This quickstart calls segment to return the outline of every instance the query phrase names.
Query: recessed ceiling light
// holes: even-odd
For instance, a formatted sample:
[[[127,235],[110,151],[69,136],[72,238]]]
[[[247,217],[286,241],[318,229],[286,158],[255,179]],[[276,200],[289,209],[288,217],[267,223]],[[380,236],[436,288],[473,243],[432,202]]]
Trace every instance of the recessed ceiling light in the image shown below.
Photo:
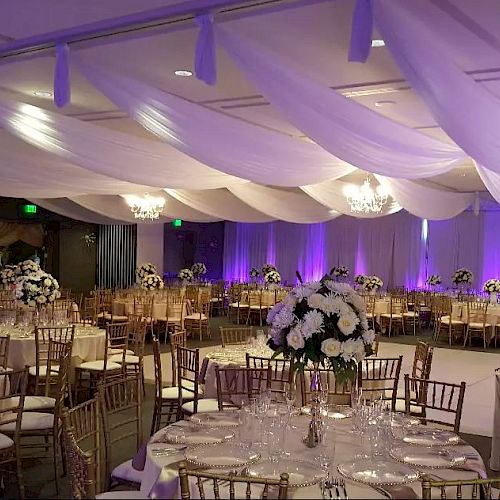
[[[32,93],[36,96],[39,97],[47,98],[51,98],[53,97],[53,93],[49,91],[40,90],[36,90]]]
[[[395,101],[391,100],[383,100],[375,102],[375,106],[378,107],[395,105],[396,103]]]
[[[380,39],[375,39],[371,41],[371,47],[377,48],[386,46],[384,40]]]
[[[174,73],[176,76],[185,77],[189,77],[193,75],[193,72],[189,70],[175,70]]]

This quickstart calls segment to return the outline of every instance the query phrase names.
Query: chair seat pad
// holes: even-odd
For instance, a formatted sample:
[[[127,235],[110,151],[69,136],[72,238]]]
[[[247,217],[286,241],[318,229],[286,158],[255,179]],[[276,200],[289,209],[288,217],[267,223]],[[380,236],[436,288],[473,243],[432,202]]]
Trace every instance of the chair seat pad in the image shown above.
[[[51,410],[55,408],[56,399],[51,397],[45,396],[25,396],[24,411],[38,411]],[[17,399],[16,397],[12,399]]]
[[[377,317],[375,316],[377,315],[372,312],[366,312],[366,317],[371,318]]]
[[[111,355],[119,354],[121,355],[123,351],[123,349],[112,348],[108,348],[108,354]],[[134,355],[134,351],[130,349],[127,349],[125,354]]]
[[[395,408],[396,412],[405,412],[405,400],[403,399],[397,399],[396,402]],[[410,404],[410,413],[413,414],[423,414],[423,407],[415,405]]]
[[[21,431],[51,430],[54,425],[54,416],[52,413],[30,412],[24,412],[22,416],[21,427]],[[13,433],[15,430],[16,422],[11,422],[0,425],[0,432]]]
[[[210,413],[219,411],[218,400],[216,399],[198,399],[197,413]],[[181,408],[185,413],[192,414],[194,413],[194,401],[190,401],[183,404]]]
[[[171,323],[180,323],[181,321],[181,317],[179,316],[171,316],[167,317],[162,317],[156,318],[156,321],[160,322]]]
[[[403,313],[403,316],[406,317],[418,317],[418,313],[414,311],[411,311]]]
[[[400,319],[402,318],[402,314],[397,313],[393,313],[392,315],[392,319]],[[389,313],[382,313],[381,316],[382,317],[390,319],[391,318],[391,314]]]
[[[441,323],[450,325],[450,321],[451,321],[451,324],[456,325],[465,325],[465,323],[459,320],[453,319],[450,320],[450,316],[444,316],[440,318]]]
[[[102,493],[95,496],[96,500],[122,500],[147,499],[148,497],[143,495],[140,491],[135,490],[129,491],[131,490],[116,490]]]
[[[267,306],[263,304],[261,305],[249,305],[250,309],[257,310],[261,309],[265,309],[269,306]]]
[[[139,356],[138,356],[131,354],[127,354],[125,357],[125,364],[139,364],[140,360]],[[111,362],[120,363],[120,365],[123,359],[123,358],[122,354],[116,354],[108,358],[108,364],[111,360]]]
[[[177,387],[167,387],[162,389],[162,391],[161,396],[163,400],[177,400],[178,398],[179,392],[179,388]],[[183,389],[182,394],[182,398],[187,401],[191,400],[194,398],[194,394],[191,392]]]
[[[235,302],[233,303],[231,303],[230,306],[232,308],[247,308],[249,307],[248,304]]]
[[[4,450],[14,446],[14,441],[9,437],[4,434],[0,434],[0,450]]]
[[[211,300],[211,302],[222,302],[223,300],[222,298],[216,297],[212,297]]]
[[[83,370],[94,371],[104,371],[104,360],[98,360],[92,361],[82,363],[78,368]],[[106,370],[108,371],[121,369],[121,365],[115,362],[111,362],[107,362]]]
[[[431,308],[427,306],[421,306],[420,309],[421,312],[430,312],[431,310]]]
[[[478,329],[483,329],[483,323],[477,322],[469,322],[468,324],[469,328]],[[492,324],[486,323],[484,325],[485,328],[490,328]]]
[[[104,318],[108,320],[119,321],[126,321],[128,320],[128,316],[124,315],[113,315],[109,313],[105,313],[104,316]]]
[[[47,368],[46,366],[40,366],[39,371],[39,375],[40,377],[44,377],[46,376]],[[35,377],[36,375],[36,366],[30,366],[29,369],[29,375]],[[50,367],[53,375],[57,374],[59,370],[59,365],[55,365]]]
[[[198,313],[194,313],[185,317],[186,320],[205,321],[208,319],[206,315]],[[179,319],[180,321],[180,318]]]
[[[141,484],[144,475],[143,471],[136,470],[132,466],[132,459],[122,463],[113,469],[111,476],[113,478],[119,480]]]

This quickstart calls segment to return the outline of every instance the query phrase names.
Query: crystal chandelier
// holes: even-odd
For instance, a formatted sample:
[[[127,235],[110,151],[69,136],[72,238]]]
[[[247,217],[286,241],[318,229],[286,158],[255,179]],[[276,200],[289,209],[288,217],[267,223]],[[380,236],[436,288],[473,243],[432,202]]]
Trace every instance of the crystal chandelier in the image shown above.
[[[132,195],[126,197],[127,204],[128,204],[136,219],[146,220],[147,219],[154,220],[158,219],[165,205],[165,199],[161,197],[153,197],[146,193],[143,197]]]
[[[386,203],[388,199],[388,193],[386,188],[381,184],[377,186],[375,190],[372,189],[369,178],[364,181],[363,186],[349,185],[344,188],[344,193],[350,206],[351,212],[356,213],[380,213],[383,207]]]

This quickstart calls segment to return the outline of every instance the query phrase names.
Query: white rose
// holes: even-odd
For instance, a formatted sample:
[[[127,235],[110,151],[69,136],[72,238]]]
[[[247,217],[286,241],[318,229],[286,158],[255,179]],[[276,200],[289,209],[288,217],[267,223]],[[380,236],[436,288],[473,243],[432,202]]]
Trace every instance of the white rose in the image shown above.
[[[300,333],[294,329],[293,329],[288,333],[287,338],[287,342],[289,346],[290,347],[295,350],[297,350],[303,348],[305,344],[303,336]]]
[[[37,298],[37,302],[40,304],[46,303],[47,300],[45,296],[43,295],[42,295]]]
[[[46,278],[43,283],[45,285],[43,286],[49,287],[52,283],[50,279]]]
[[[28,302],[28,306],[34,307],[36,304],[37,303],[33,300],[29,300]]]
[[[352,334],[355,330],[356,326],[359,322],[359,318],[357,318],[355,314],[351,312],[352,313],[344,313],[340,315],[338,322],[338,326],[340,330],[343,334],[347,336]]]
[[[336,357],[340,355],[341,351],[341,344],[339,341],[332,338],[331,338],[324,340],[321,344],[321,351],[328,357]]]
[[[308,297],[307,302],[310,308],[315,309],[321,309],[323,305],[324,301],[324,297],[320,294],[316,293],[314,293]]]

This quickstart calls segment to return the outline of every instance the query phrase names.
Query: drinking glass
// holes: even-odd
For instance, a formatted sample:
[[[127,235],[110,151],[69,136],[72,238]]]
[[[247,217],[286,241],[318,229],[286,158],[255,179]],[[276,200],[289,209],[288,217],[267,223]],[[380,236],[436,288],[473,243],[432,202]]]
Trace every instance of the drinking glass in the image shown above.
[[[255,420],[252,414],[252,407],[248,405],[242,405],[239,411],[238,420],[238,428],[239,442],[242,447],[246,448],[250,448],[254,439],[254,428],[253,424]]]
[[[335,457],[335,451],[336,431],[334,425],[329,421],[325,420],[322,425],[321,441],[316,448],[316,454],[315,461],[317,462],[321,469],[328,473],[330,472],[333,466]]]

